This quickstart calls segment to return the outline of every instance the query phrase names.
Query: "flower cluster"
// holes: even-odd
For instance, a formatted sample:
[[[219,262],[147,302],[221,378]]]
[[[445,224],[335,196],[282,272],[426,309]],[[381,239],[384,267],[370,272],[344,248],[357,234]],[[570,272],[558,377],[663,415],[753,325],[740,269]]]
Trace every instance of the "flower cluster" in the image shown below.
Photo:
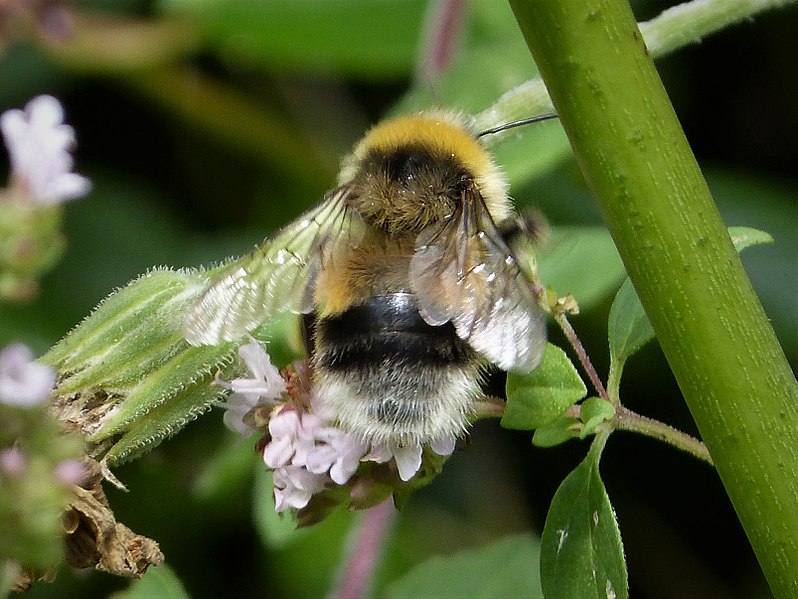
[[[73,160],[70,151],[75,143],[75,134],[72,127],[64,123],[64,111],[58,100],[51,96],[43,95],[35,98],[28,103],[24,110],[9,110],[0,115],[0,129],[10,156],[11,168],[11,188],[15,191],[13,197],[22,201],[44,205],[55,204],[84,196],[90,189],[90,183],[87,178],[72,172]]]
[[[0,115],[0,130],[10,157],[10,179],[7,188],[0,188],[0,300],[24,301],[32,298],[36,293],[40,276],[54,265],[64,252],[66,240],[61,230],[62,215],[61,204],[87,194],[90,188],[89,179],[72,172],[73,160],[70,151],[75,143],[75,131],[64,122],[64,111],[58,100],[45,94],[31,100],[23,110],[9,110]]]
[[[420,443],[401,446],[369,444],[337,427],[334,423],[321,418],[317,398],[288,394],[285,382],[262,346],[253,339],[239,349],[239,354],[253,375],[251,379],[236,379],[229,383],[219,382],[234,391],[227,404],[225,422],[233,431],[242,432],[259,428],[257,417],[253,419],[252,414],[265,406],[268,412],[268,441],[262,453],[266,466],[274,471],[275,509],[279,512],[290,508],[301,509],[307,506],[312,496],[331,486],[347,484],[365,460],[384,464],[393,461],[402,481],[409,481],[421,468],[423,447]],[[441,456],[450,455],[454,449],[455,437],[431,444],[432,451]]]
[[[23,408],[26,412],[43,404],[50,394],[55,383],[56,375],[54,370],[35,361],[33,354],[27,346],[18,343],[9,345],[0,350],[0,405],[16,409]],[[0,475],[18,478],[28,471],[29,456],[18,446],[11,446],[0,450]],[[70,457],[57,463],[52,473],[56,481],[64,486],[77,483],[85,476],[84,466],[77,460]],[[25,424],[8,424],[13,421],[20,420],[38,422],[40,416],[34,415],[27,419],[18,412],[16,418],[6,415],[3,421],[10,429],[17,430],[24,428]],[[0,435],[0,447],[11,440],[4,435]]]
[[[366,449],[364,445],[343,431],[327,425],[312,413],[302,413],[286,405],[272,417],[269,423],[270,442],[264,449],[263,458],[266,465],[274,471],[275,497],[275,509],[280,512],[289,507],[298,509],[306,506],[312,495],[322,490],[331,482],[342,485],[348,481],[357,469]]]
[[[73,485],[82,484],[88,473],[82,461],[84,442],[79,435],[66,432],[49,410],[48,402],[57,374],[50,368],[34,360],[33,353],[23,344],[12,344],[0,350],[0,532],[0,554],[6,564],[35,572],[42,572],[55,567],[64,557],[64,509],[75,491]]]

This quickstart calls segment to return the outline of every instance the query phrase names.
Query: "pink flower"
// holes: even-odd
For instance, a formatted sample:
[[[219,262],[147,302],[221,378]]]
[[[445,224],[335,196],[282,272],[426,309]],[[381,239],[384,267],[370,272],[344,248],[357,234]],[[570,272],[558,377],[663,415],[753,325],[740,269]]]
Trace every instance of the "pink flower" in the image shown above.
[[[258,341],[250,337],[250,342],[242,346],[239,350],[239,354],[252,374],[252,378],[242,379],[235,379],[231,381],[230,386],[234,392],[252,397],[261,400],[276,402],[286,390],[286,384],[279,371],[271,362],[269,355]]]
[[[419,471],[422,461],[422,454],[423,446],[417,442],[404,445],[384,444],[373,444],[371,451],[362,459],[383,463],[394,459],[400,478],[404,481],[408,481]],[[454,451],[456,439],[453,435],[433,440],[428,446],[437,454],[443,456],[449,455]]]
[[[83,463],[77,459],[65,459],[57,464],[53,472],[55,479],[60,483],[64,485],[76,485],[81,483],[87,476],[87,471]]]
[[[224,422],[231,430],[243,434],[248,433],[251,429],[244,421],[244,416],[257,406],[279,403],[286,388],[285,382],[278,370],[271,362],[269,355],[258,341],[250,337],[250,342],[240,347],[239,354],[252,374],[251,378],[243,378],[235,379],[229,383],[220,380],[220,384],[233,390],[234,394],[227,400]]]
[[[447,456],[452,454],[455,448],[456,442],[456,438],[454,435],[450,435],[436,439],[430,442],[429,445],[433,452],[441,456]]]
[[[312,429],[315,425],[315,417],[308,414],[302,414],[292,409],[282,409],[269,420],[269,431],[271,440],[264,450],[263,457],[264,461],[269,468],[276,469],[290,464],[301,467],[305,465],[305,458],[308,452],[314,445]]]
[[[46,400],[55,384],[56,374],[51,368],[35,361],[32,352],[25,346],[21,344],[12,344],[0,351],[0,402],[9,405],[23,407],[32,407]]]
[[[224,405],[225,411],[223,417],[223,421],[226,426],[233,431],[243,435],[251,432],[252,428],[244,421],[244,417],[253,409],[259,405],[257,401],[253,402],[250,397],[240,394],[234,394],[229,397]]]
[[[23,452],[18,448],[12,447],[0,451],[0,472],[13,477],[17,477],[23,474],[27,467],[27,458]]]
[[[283,408],[270,419],[269,426],[271,440],[264,450],[263,458],[266,465],[274,470],[276,511],[281,511],[290,507],[300,509],[306,505],[313,494],[321,490],[331,482],[341,485],[345,484],[356,471],[366,451],[365,445],[343,431],[327,425],[315,414],[305,413],[289,408]]]
[[[419,442],[403,445],[376,444],[372,445],[335,426],[335,417],[325,412],[323,403],[307,389],[303,389],[301,378],[291,393],[286,393],[286,383],[272,364],[263,347],[252,338],[249,343],[241,347],[239,353],[252,373],[253,377],[220,383],[236,392],[228,401],[225,422],[235,430],[245,431],[244,416],[255,407],[266,404],[273,404],[268,423],[269,438],[263,450],[263,459],[266,466],[274,472],[274,491],[276,510],[301,509],[307,506],[312,496],[333,484],[346,485],[359,468],[361,461],[370,460],[382,463],[394,460],[400,477],[404,481],[410,480],[420,469],[423,457],[423,446]],[[456,437],[449,436],[429,442],[430,449],[440,455],[449,455],[454,449]]]
[[[274,483],[275,511],[280,512],[290,508],[301,509],[307,505],[312,495],[322,490],[329,481],[327,475],[311,473],[303,467],[287,465],[275,470],[273,477]]]
[[[314,435],[316,443],[306,456],[306,467],[310,472],[319,474],[328,472],[333,481],[340,485],[345,484],[357,470],[361,460],[367,452],[367,446],[356,438],[342,430],[331,426],[322,426],[317,429]]]
[[[421,465],[422,459],[422,445],[418,443],[412,443],[404,445],[375,444],[370,452],[364,459],[380,463],[384,463],[394,459],[401,479],[408,482],[418,471]]]
[[[43,204],[55,204],[84,196],[90,191],[90,183],[88,179],[72,172],[73,160],[70,151],[76,142],[73,128],[63,123],[64,117],[63,107],[53,96],[43,95],[35,98],[27,104],[24,111],[16,109],[7,111],[0,116],[0,127],[10,157],[12,176],[12,184],[18,187],[21,196],[34,203]]]

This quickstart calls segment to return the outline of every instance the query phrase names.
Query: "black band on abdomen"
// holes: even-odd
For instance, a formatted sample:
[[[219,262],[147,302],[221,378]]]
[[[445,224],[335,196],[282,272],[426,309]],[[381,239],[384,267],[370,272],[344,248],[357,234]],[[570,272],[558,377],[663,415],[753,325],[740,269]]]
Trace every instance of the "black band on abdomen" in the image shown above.
[[[473,351],[467,343],[458,337],[453,325],[449,323],[439,326],[432,326],[426,323],[418,312],[414,296],[408,293],[397,293],[373,297],[335,317],[323,318],[317,322],[317,335],[324,340],[324,344],[317,344],[316,349],[321,351],[316,357],[317,365],[331,369],[369,368],[383,364],[401,365],[405,367],[438,365],[451,366],[468,364],[473,361]]]

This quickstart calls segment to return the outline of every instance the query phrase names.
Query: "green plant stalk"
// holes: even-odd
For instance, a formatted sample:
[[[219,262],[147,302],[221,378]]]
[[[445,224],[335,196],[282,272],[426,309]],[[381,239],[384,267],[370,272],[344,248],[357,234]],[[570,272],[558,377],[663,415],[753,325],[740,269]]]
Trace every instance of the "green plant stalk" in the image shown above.
[[[775,596],[798,597],[798,426],[798,385],[742,267],[646,49],[628,4],[617,0],[510,0],[582,169],[594,193],[628,271]]]
[[[752,19],[754,15],[761,12],[794,4],[796,0],[695,0],[669,8],[655,18],[639,25],[651,56],[656,59],[686,45],[700,42],[702,37],[736,23]]]
[[[702,38],[737,23],[749,20],[763,11],[795,4],[797,0],[692,0],[668,9],[655,18],[639,25],[651,57],[656,59],[688,45],[700,42]],[[553,106],[541,78],[534,78],[507,92],[492,105],[475,116],[476,128],[480,130],[533,115],[551,111]],[[488,137],[485,141],[489,144],[498,144],[506,132]]]
[[[667,424],[635,413],[624,407],[619,407],[613,423],[613,430],[624,430],[641,434],[660,440],[690,454],[699,459],[713,465],[712,459],[705,445],[699,440]]]
[[[616,405],[619,405],[618,396],[613,397],[609,395],[606,389],[594,367],[585,349],[572,326],[568,320],[565,313],[555,313],[553,317],[557,323],[576,354],[579,361],[584,371],[590,380],[599,397]]]
[[[228,86],[181,66],[169,66],[129,75],[120,81],[193,126],[201,127],[234,147],[240,148],[266,163],[274,165],[291,176],[301,178],[308,185],[323,188],[333,180],[337,166],[337,157],[332,149],[312,144],[304,138],[304,134],[286,123],[285,119]]]

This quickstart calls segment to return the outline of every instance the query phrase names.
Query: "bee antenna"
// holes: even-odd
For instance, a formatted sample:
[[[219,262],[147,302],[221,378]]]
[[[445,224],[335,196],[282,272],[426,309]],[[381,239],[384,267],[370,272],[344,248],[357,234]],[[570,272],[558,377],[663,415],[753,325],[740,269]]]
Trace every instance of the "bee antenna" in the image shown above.
[[[553,119],[559,116],[555,113],[547,113],[545,114],[539,115],[499,125],[481,132],[475,137],[480,138],[487,135],[495,134],[506,130],[530,124]]]

